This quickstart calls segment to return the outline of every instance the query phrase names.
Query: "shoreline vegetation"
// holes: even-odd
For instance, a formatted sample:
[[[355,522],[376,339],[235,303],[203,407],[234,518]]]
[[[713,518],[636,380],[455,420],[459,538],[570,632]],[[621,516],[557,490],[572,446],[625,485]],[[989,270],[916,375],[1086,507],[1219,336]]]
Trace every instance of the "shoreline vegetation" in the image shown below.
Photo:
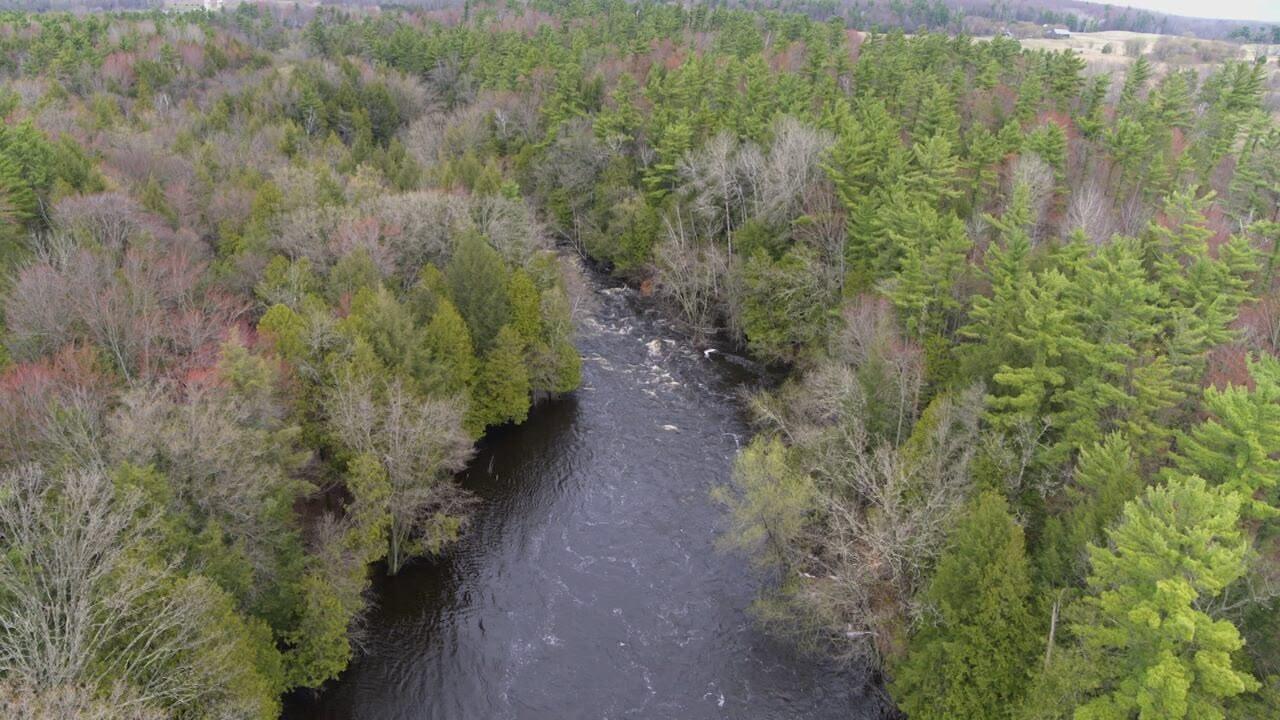
[[[488,428],[527,421],[535,400],[575,390],[581,379],[572,326],[583,279],[555,253],[555,237],[663,303],[696,341],[717,336],[788,379],[747,401],[756,433],[715,498],[725,511],[724,550],[745,553],[771,578],[754,609],[761,625],[814,653],[879,670],[893,699],[911,718],[1272,718],[1280,707],[1280,295],[1280,58],[1213,55],[1154,43],[1114,50],[1125,62],[1012,39],[860,30],[852,15],[803,3],[762,10],[648,2],[540,0],[381,10],[246,3],[220,13],[0,13],[0,648],[0,715],[39,718],[274,718],[283,693],[335,679],[358,651],[370,570],[440,553],[463,531],[474,500],[451,479]]]

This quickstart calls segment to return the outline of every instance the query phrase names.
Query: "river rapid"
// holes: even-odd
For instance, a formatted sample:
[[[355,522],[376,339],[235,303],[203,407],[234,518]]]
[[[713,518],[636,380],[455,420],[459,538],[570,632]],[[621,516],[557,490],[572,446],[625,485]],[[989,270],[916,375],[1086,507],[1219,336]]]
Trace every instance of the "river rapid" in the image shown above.
[[[612,719],[795,718],[866,720],[888,716],[878,692],[860,675],[804,657],[760,631],[746,611],[762,582],[743,559],[714,548],[723,513],[709,498],[710,488],[728,481],[735,452],[747,433],[735,392],[754,379],[727,356],[695,350],[633,291],[593,275],[594,302],[581,326],[577,344],[584,359],[581,389],[535,408],[524,425],[500,431],[484,441],[461,482],[483,500],[466,535],[441,558],[413,563],[392,578],[377,576],[361,654],[339,680],[317,694],[291,698],[285,715],[292,720]]]

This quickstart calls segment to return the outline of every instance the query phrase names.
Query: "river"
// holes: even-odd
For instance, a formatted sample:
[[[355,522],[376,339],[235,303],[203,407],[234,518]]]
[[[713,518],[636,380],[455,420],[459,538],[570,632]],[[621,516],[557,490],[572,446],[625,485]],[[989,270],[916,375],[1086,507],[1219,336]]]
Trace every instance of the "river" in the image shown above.
[[[751,377],[721,354],[704,355],[691,347],[632,291],[597,277],[592,280],[597,301],[588,312],[577,341],[584,359],[582,388],[570,395],[538,406],[524,425],[499,432],[485,441],[461,481],[484,500],[465,537],[438,560],[414,563],[392,578],[377,576],[361,654],[339,680],[317,695],[292,698],[285,716],[297,720],[669,718],[673,719],[880,718],[883,705],[861,676],[798,655],[757,628],[746,611],[761,582],[742,558],[716,551],[714,542],[723,516],[709,498],[710,488],[727,481],[737,446],[746,432],[734,392]]]

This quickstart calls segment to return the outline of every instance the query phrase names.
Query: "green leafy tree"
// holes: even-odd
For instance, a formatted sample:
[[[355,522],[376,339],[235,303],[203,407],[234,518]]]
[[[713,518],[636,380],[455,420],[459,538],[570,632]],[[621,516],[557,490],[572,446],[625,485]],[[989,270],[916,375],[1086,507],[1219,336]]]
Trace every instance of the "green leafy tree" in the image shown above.
[[[763,567],[787,569],[793,559],[796,540],[806,528],[811,515],[816,509],[819,498],[812,478],[796,470],[788,461],[786,447],[776,438],[766,439],[762,436],[754,439],[735,461],[732,486],[719,486],[713,490],[712,497],[731,512],[732,528],[720,539],[723,545],[749,553],[753,561]]]

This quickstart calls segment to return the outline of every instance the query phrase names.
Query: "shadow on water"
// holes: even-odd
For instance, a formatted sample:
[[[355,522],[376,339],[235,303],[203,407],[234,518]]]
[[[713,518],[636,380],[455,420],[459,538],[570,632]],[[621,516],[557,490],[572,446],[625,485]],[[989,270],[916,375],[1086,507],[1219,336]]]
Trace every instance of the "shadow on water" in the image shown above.
[[[584,324],[578,343],[584,359],[582,389],[534,409],[528,422],[488,437],[460,481],[484,500],[465,536],[440,559],[413,563],[394,578],[376,577],[363,654],[320,694],[301,693],[289,700],[285,714],[290,720],[664,718],[879,718],[885,711],[863,677],[799,656],[760,633],[746,612],[760,582],[741,559],[714,550],[720,511],[709,501],[708,490],[728,479],[736,449],[747,433],[732,393],[751,376],[722,355],[698,353],[628,291],[597,280],[598,305]]]

